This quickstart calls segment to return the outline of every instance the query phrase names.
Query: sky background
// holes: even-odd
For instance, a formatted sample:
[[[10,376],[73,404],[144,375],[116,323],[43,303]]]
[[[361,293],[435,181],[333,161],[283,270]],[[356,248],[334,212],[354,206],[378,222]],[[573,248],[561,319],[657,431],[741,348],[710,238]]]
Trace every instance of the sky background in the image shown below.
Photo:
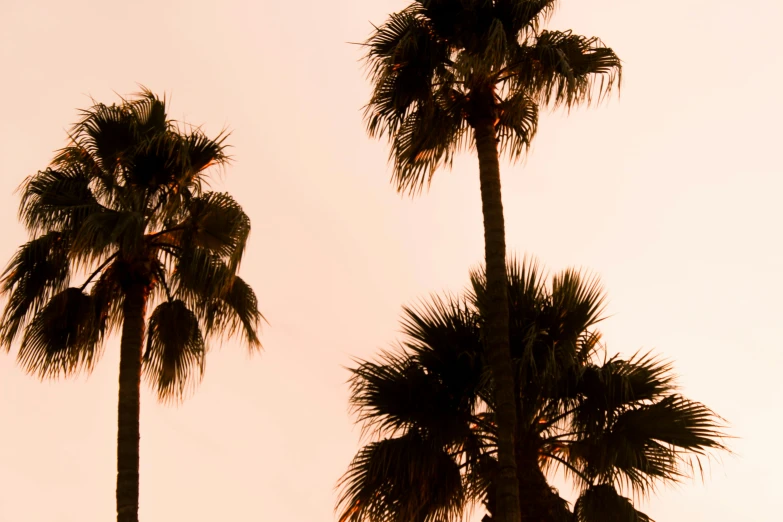
[[[229,342],[209,354],[204,382],[194,396],[179,407],[160,405],[146,388],[141,399],[141,519],[145,521],[334,521],[335,484],[358,447],[359,432],[347,410],[346,366],[354,356],[369,358],[398,339],[400,307],[432,292],[465,288],[468,270],[484,257],[476,158],[466,155],[436,175],[430,192],[414,200],[398,196],[390,184],[386,145],[366,138],[361,111],[371,89],[358,62],[362,50],[351,45],[407,2],[343,0],[326,2],[84,1],[0,0],[0,262],[5,263],[26,237],[15,216],[19,197],[13,193],[24,177],[46,166],[91,97],[108,104],[144,85],[171,98],[170,117],[198,124],[213,135],[228,126],[234,162],[214,187],[231,192],[251,216],[253,231],[241,273],[254,287],[270,324],[263,332],[264,354],[250,358],[239,343]],[[783,326],[782,173],[780,159],[783,65],[779,42],[783,3],[765,0],[564,1],[549,26],[601,37],[625,62],[622,96],[595,108],[543,115],[532,151],[524,164],[502,166],[508,249],[534,255],[552,271],[579,265],[600,275],[608,293],[610,315],[602,328],[610,353],[651,349],[675,361],[684,393],[709,405],[730,422],[733,454],[710,463],[704,480],[662,489],[641,505],[658,522],[766,521],[778,518],[783,458],[776,439],[783,426],[780,403]],[[21,372],[11,355],[0,354],[0,522],[96,522],[114,519],[115,451],[118,352],[115,338],[92,376],[44,384]]]

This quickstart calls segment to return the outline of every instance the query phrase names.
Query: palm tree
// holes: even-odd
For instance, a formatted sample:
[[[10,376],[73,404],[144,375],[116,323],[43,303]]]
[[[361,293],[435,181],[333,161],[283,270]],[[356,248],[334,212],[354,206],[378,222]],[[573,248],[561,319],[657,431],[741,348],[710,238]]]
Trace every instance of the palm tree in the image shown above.
[[[539,105],[572,106],[608,94],[619,79],[620,59],[597,38],[541,29],[542,24],[555,8],[556,0],[417,0],[376,29],[366,42],[369,71],[374,90],[365,111],[370,136],[389,137],[394,170],[393,181],[399,191],[415,194],[428,184],[436,168],[450,165],[456,152],[474,146],[478,156],[484,230],[487,280],[486,327],[487,356],[496,383],[500,473],[498,503],[505,522],[519,519],[513,442],[515,419],[511,365],[509,353],[505,277],[506,246],[499,166],[499,151],[512,160],[518,160],[530,144],[537,127]]]
[[[227,163],[223,133],[213,140],[197,128],[177,124],[167,118],[166,103],[145,89],[138,97],[108,106],[98,103],[83,112],[83,119],[72,128],[69,145],[59,152],[49,167],[24,180],[19,215],[31,237],[10,261],[2,279],[2,292],[9,298],[0,321],[0,341],[8,350],[19,337],[18,361],[25,370],[42,378],[73,375],[93,368],[101,356],[105,339],[121,328],[118,413],[116,502],[118,522],[138,521],[140,380],[143,373],[162,401],[179,401],[202,378],[208,339],[221,334],[241,334],[251,350],[259,349],[258,328],[261,317],[253,289],[236,275],[250,231],[250,220],[230,194],[202,190],[210,167]],[[85,276],[79,285],[73,282],[79,275]]]
[[[597,280],[570,269],[554,276],[548,286],[535,262],[511,262],[507,282],[516,415],[516,463],[520,473],[521,522],[649,522],[622,491],[643,495],[661,484],[679,480],[713,450],[722,449],[721,420],[710,409],[677,393],[672,365],[650,354],[607,358],[595,326],[601,319],[604,297]],[[493,486],[500,479],[497,456],[499,437],[493,379],[488,378],[486,350],[481,338],[487,323],[482,297],[487,290],[485,273],[473,273],[473,290],[461,297],[437,297],[417,308],[404,308],[403,331],[406,339],[395,349],[384,352],[378,361],[361,361],[351,372],[351,403],[364,430],[375,438],[358,452],[341,481],[341,522],[444,522],[460,519],[469,505],[483,502],[488,513],[484,520],[496,520],[500,515]],[[581,493],[572,510],[548,481],[561,471]]]

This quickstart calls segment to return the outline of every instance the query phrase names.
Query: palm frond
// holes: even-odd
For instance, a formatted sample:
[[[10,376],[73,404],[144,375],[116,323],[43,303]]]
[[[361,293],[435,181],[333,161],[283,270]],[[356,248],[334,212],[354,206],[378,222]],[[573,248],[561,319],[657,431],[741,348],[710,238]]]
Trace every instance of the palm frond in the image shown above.
[[[186,168],[183,164],[182,151],[181,152],[183,138],[174,132],[160,132],[139,137],[127,154],[122,176],[124,183],[128,186],[134,186],[141,190],[148,190],[152,192],[178,187],[181,179],[187,176]]]
[[[647,515],[635,509],[631,500],[620,495],[611,485],[601,484],[589,488],[583,492],[574,505],[574,518],[576,522],[654,522]]]
[[[228,288],[221,293],[214,295],[206,302],[205,313],[205,332],[209,335],[225,334],[230,337],[236,335],[242,336],[251,350],[261,349],[261,344],[258,336],[260,329],[260,323],[265,320],[258,308],[258,300],[252,288],[240,277],[234,275]]]
[[[606,412],[622,411],[626,407],[668,395],[675,389],[675,377],[672,364],[656,356],[651,352],[634,354],[628,361],[615,356],[600,366],[586,365],[578,386],[578,392],[585,397],[584,409],[594,408]],[[586,406],[594,400],[595,406]]]
[[[416,433],[411,433],[398,438],[388,439],[369,444],[359,451],[339,485],[341,492],[338,504],[341,522],[385,521],[449,522],[459,520],[463,513],[464,493],[459,467],[448,454]]]
[[[562,324],[563,329],[573,332],[579,332],[584,331],[602,320],[606,302],[606,296],[598,277],[573,269],[566,269],[553,277],[551,291],[552,309],[563,315]]]
[[[199,129],[197,127],[185,136],[183,150],[189,170],[190,174],[188,181],[192,183],[204,170],[213,165],[222,165],[229,161],[230,157],[225,153],[228,146],[225,142],[229,135],[228,131],[222,131],[214,138],[210,138]]]
[[[513,161],[519,160],[529,148],[537,130],[538,120],[538,105],[523,91],[519,91],[503,99],[497,106],[498,121],[496,127],[499,150],[504,153]]]
[[[119,187],[115,171],[107,171],[102,168],[98,161],[87,149],[73,140],[69,145],[58,151],[50,166],[51,170],[62,172],[79,172],[79,176],[88,178],[91,182],[89,188],[97,202],[104,206],[111,207]]]
[[[126,159],[128,151],[133,147],[137,139],[134,115],[127,105],[107,105],[97,102],[92,108],[82,111],[83,119],[74,126],[71,132],[72,139],[81,147],[87,150],[105,172],[113,173],[122,162]]]
[[[180,229],[174,234],[169,234],[186,248],[195,247],[212,252],[226,261],[230,272],[235,273],[241,260],[250,232],[250,220],[241,207],[228,193],[206,192],[201,197],[193,198],[189,203],[186,221],[180,225],[175,225],[173,229]],[[164,241],[169,238],[165,236]]]
[[[521,33],[523,37],[530,33],[534,33],[538,31],[541,23],[549,17],[557,6],[557,0],[495,0],[495,16],[502,21],[508,33],[515,36]]]
[[[52,297],[46,305],[36,314],[27,327],[18,354],[19,363],[30,373],[37,374],[41,377],[56,377],[60,375],[68,376],[82,370],[90,371],[101,354],[102,333],[93,298],[76,288],[68,288]]]
[[[59,232],[50,232],[30,241],[21,247],[9,263],[2,275],[2,293],[9,297],[0,320],[0,344],[8,348],[29,318],[40,310],[41,306],[55,294],[67,287],[70,273],[68,259],[68,238]]]
[[[356,413],[364,431],[370,429],[376,433],[385,433],[391,435],[412,426],[417,416],[417,411],[422,404],[420,399],[427,391],[428,379],[424,373],[407,354],[397,354],[383,351],[379,358],[379,362],[359,361],[359,366],[350,370],[351,407]]]
[[[70,257],[78,264],[89,265],[96,260],[104,258],[118,250],[122,252],[127,256],[139,256],[144,246],[144,232],[147,222],[143,213],[138,211],[119,212],[109,210],[88,215],[75,235],[70,250]]]
[[[176,295],[191,307],[198,303],[227,291],[233,280],[234,276],[224,262],[216,255],[203,248],[193,247],[181,252],[176,258],[176,267],[172,275],[173,290]]]
[[[386,352],[381,358],[379,363],[364,362],[351,371],[351,402],[364,431],[380,435],[390,436],[413,429],[425,431],[430,439],[445,446],[462,445],[471,435],[470,427],[477,398],[475,386],[471,386],[470,382],[460,382],[455,379],[468,361],[452,358],[449,362],[441,361],[437,373],[422,366],[416,357],[397,355]],[[477,381],[476,376],[469,376],[471,381]]]
[[[604,414],[603,426],[588,426],[581,419],[577,424],[584,433],[580,440],[570,446],[571,456],[587,475],[605,482],[613,481],[620,485],[626,485],[640,493],[645,493],[651,488],[656,480],[667,482],[678,481],[687,474],[688,468],[694,465],[701,467],[700,460],[708,456],[710,451],[726,449],[721,441],[725,436],[720,418],[702,404],[688,400],[678,395],[667,395],[652,403],[643,402],[632,406],[617,414],[609,412]]]
[[[506,262],[507,268],[509,300],[511,305],[520,304],[529,308],[535,302],[537,307],[544,298],[545,291],[544,270],[533,256],[523,256],[522,260],[511,254]],[[483,264],[470,270],[469,276],[471,285],[467,296],[481,313],[486,297],[486,274],[485,265]]]
[[[569,108],[577,104],[590,103],[595,96],[599,101],[620,84],[622,65],[620,60],[611,48],[605,47],[598,38],[581,36],[568,31],[543,31],[538,35],[534,44],[521,47],[510,69],[509,78],[516,89],[525,90],[542,103],[556,106],[563,105]]]
[[[264,318],[258,309],[258,301],[252,289],[244,280],[234,275],[227,264],[210,252],[200,248],[193,248],[177,258],[176,268],[172,278],[174,295],[185,302],[198,315],[205,335],[224,333],[230,336],[241,333],[251,349],[261,348],[258,337],[259,325]]]
[[[143,359],[143,372],[150,383],[156,390],[159,398],[164,401],[179,401],[200,382],[204,368],[205,344],[196,315],[180,300],[163,302],[153,312],[148,321],[147,347]]]
[[[102,271],[97,280],[92,286],[90,293],[94,300],[101,327],[107,336],[119,330],[123,322],[123,308],[125,295],[122,288],[122,281],[124,277],[124,269],[121,260],[116,260]]]
[[[87,217],[94,213],[105,210],[97,201],[90,188],[92,180],[90,174],[81,163],[74,163],[58,170],[48,169],[28,178],[23,184],[22,195],[19,211],[19,217],[31,233],[45,233],[51,231],[69,231],[76,232]]]
[[[158,135],[162,134],[171,129],[171,124],[167,117],[167,110],[165,96],[162,100],[150,90],[142,86],[140,92],[136,94],[134,100],[122,100],[127,104],[133,115],[133,119],[136,127],[135,131],[138,136],[142,137]]]
[[[443,63],[448,60],[448,48],[437,40],[416,6],[391,15],[387,22],[375,30],[366,43],[368,50],[366,57],[371,79],[376,86],[370,101],[364,110],[370,136],[394,135],[411,110],[415,110],[417,105],[430,99],[433,82],[439,71],[443,72]]]
[[[464,143],[463,136],[468,130],[467,122],[455,111],[444,108],[434,101],[421,104],[406,116],[393,136],[390,158],[393,162],[393,181],[399,192],[415,195],[430,183],[434,171],[443,166],[451,166],[455,154]]]
[[[725,449],[720,439],[725,438],[722,421],[714,412],[702,404],[685,398],[679,395],[670,395],[653,404],[646,404],[629,410],[619,416],[611,429],[611,434],[621,434],[625,437],[658,441],[669,445],[677,449],[703,455],[709,450],[718,449]]]

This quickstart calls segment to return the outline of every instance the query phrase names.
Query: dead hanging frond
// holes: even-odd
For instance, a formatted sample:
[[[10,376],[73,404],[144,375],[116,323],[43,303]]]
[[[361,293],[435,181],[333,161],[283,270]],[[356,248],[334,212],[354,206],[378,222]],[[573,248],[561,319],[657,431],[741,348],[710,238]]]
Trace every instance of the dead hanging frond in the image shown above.
[[[101,354],[102,331],[94,299],[77,288],[69,288],[51,297],[49,301],[32,319],[26,329],[18,355],[18,361],[26,371],[44,378],[50,378],[75,374],[82,370],[90,371]]]
[[[164,401],[180,401],[201,381],[204,369],[205,343],[196,315],[180,300],[162,302],[149,317],[146,349],[143,359],[144,375],[157,392],[159,398]]]

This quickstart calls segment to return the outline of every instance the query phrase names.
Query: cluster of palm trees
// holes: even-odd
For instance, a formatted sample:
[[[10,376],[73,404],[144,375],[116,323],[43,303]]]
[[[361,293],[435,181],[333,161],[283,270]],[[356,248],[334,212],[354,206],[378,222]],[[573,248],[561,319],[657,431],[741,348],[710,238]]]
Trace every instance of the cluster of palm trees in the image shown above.
[[[532,260],[507,262],[499,164],[500,153],[512,161],[521,158],[535,136],[539,108],[575,105],[601,99],[619,85],[621,61],[596,38],[542,29],[557,0],[417,0],[376,28],[365,45],[373,93],[365,111],[370,136],[389,138],[396,188],[415,195],[461,150],[477,151],[485,236],[485,269],[471,274],[472,288],[462,296],[437,298],[417,309],[405,308],[405,342],[376,361],[362,361],[352,372],[352,404],[374,439],[361,448],[341,481],[340,520],[346,522],[444,522],[458,519],[476,502],[486,506],[486,519],[500,522],[649,521],[625,494],[644,494],[660,482],[676,480],[711,450],[723,449],[720,419],[703,405],[677,395],[671,365],[647,353],[626,359],[605,356],[595,324],[601,319],[603,295],[596,281],[572,270],[555,275],[549,283]],[[49,167],[24,181],[19,216],[31,237],[9,262],[1,284],[7,300],[0,322],[0,341],[7,348],[19,340],[18,361],[29,372],[45,378],[91,370],[99,359],[107,336],[121,331],[117,442],[117,521],[138,522],[140,383],[144,375],[162,400],[181,400],[200,379],[209,342],[218,335],[240,335],[252,350],[259,348],[258,331],[262,318],[254,292],[237,274],[250,230],[250,219],[230,195],[203,189],[210,170],[226,164],[224,134],[211,139],[198,129],[171,121],[164,101],[147,90],[113,105],[95,103],[72,129],[68,146],[57,153]],[[572,507],[548,483],[559,469],[581,493]]]
[[[607,357],[596,325],[602,318],[604,296],[596,278],[568,269],[547,279],[534,260],[510,261],[507,278],[510,350],[515,407],[514,454],[518,478],[520,520],[540,522],[649,522],[622,491],[645,495],[659,483],[672,482],[711,450],[722,449],[720,419],[707,407],[678,394],[671,364],[648,353],[637,353],[629,358]],[[351,403],[365,430],[376,439],[360,449],[341,481],[341,521],[437,521],[460,520],[468,507],[482,503],[487,512],[484,521],[502,519],[497,494],[499,475],[496,383],[487,367],[485,333],[488,323],[486,272],[471,273],[472,287],[462,295],[435,297],[416,308],[404,308],[404,341],[374,361],[363,361],[351,371]],[[548,482],[559,471],[580,494],[572,508]]]

